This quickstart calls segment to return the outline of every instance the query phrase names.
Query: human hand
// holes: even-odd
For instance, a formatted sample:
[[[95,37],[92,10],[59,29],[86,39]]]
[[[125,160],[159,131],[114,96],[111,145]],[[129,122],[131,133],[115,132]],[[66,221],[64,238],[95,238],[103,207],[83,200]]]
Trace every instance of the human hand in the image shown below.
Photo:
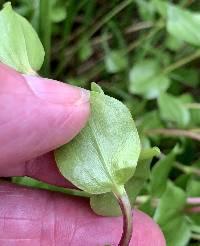
[[[24,77],[7,66],[0,64],[0,177],[21,176],[29,176],[53,184],[70,187],[72,185],[61,176],[57,168],[51,151],[61,145],[71,140],[84,126],[89,116],[89,94],[84,90],[54,81],[37,77],[29,76]],[[87,200],[63,195],[46,191],[31,189],[13,185],[5,182],[0,182],[0,245],[6,246],[10,245],[21,246],[30,245],[35,246],[40,245],[49,246],[54,244],[59,246],[66,245],[74,246],[97,245],[103,245],[107,244],[116,245],[121,236],[122,230],[122,222],[121,218],[115,218],[101,217],[94,214],[91,210]],[[165,242],[162,233],[156,224],[146,215],[136,210],[135,209],[134,214],[133,236],[130,245],[147,246],[164,246]]]

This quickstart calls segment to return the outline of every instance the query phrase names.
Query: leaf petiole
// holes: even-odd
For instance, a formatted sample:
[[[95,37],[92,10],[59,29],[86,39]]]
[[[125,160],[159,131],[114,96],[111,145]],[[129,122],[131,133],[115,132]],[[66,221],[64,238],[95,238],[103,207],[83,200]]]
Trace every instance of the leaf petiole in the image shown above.
[[[128,196],[124,188],[124,186],[120,193],[114,192],[114,196],[115,195],[117,199],[122,212],[123,218],[123,232],[119,243],[118,246],[128,246],[132,236],[133,224],[133,220],[131,206]]]

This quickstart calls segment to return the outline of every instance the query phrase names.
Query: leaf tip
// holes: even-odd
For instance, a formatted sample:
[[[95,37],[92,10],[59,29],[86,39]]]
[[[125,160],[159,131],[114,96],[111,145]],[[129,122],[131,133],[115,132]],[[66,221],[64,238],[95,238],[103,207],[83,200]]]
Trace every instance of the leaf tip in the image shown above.
[[[7,3],[3,4],[3,9],[7,8],[8,9],[12,9],[12,5],[11,2],[5,2]]]
[[[97,83],[93,82],[91,84],[91,91],[96,92],[102,94],[104,94],[104,91],[102,89]]]

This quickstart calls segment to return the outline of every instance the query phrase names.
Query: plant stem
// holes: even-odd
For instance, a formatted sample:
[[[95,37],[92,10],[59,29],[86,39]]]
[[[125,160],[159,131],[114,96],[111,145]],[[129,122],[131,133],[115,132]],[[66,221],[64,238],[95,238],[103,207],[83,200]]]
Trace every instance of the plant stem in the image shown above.
[[[53,185],[45,183],[41,181],[39,181],[35,179],[27,177],[13,177],[12,179],[12,183],[16,183],[15,184],[27,186],[33,188],[48,190],[56,192],[64,193],[64,194],[76,196],[89,198],[92,195],[84,191],[75,189],[66,188]]]
[[[40,13],[39,20],[40,18],[39,29],[40,37],[44,47],[45,51],[45,58],[44,63],[42,67],[42,74],[46,76],[50,73],[50,65],[51,47],[51,37],[52,29],[51,24],[52,26],[51,19],[51,11],[52,5],[51,1],[47,0],[40,0]]]
[[[200,234],[192,233],[191,238],[195,240],[200,241]]]
[[[187,204],[193,205],[200,204],[200,197],[188,197],[187,200]]]
[[[200,197],[188,197],[186,201],[187,205],[200,205]],[[136,203],[141,204],[147,201],[147,200],[151,198],[151,196],[149,195],[140,195],[142,196],[138,196],[136,199]],[[157,198],[153,198],[154,204],[159,202],[159,199]]]
[[[181,171],[186,174],[194,174],[198,176],[200,176],[200,169],[192,166],[187,166],[182,164],[178,162],[175,162],[174,165],[174,167],[180,170]]]
[[[133,3],[133,0],[126,0],[121,2],[116,6],[116,7],[106,14],[106,16],[102,18],[99,22],[96,23],[91,30],[88,35],[90,39],[90,37],[94,34],[105,24],[109,21],[120,12],[130,4]]]
[[[157,129],[152,129],[146,132],[146,134],[151,136],[152,135],[159,135],[175,137],[185,137],[190,138],[195,140],[200,141],[200,134],[194,132],[190,130],[171,129],[159,128]]]
[[[200,103],[188,103],[184,105],[186,108],[191,109],[200,109]]]
[[[164,75],[165,74],[169,73],[178,68],[181,67],[186,64],[200,57],[200,50],[198,50],[193,53],[187,56],[182,58],[174,63],[170,65],[163,70]]]
[[[119,243],[118,246],[128,246],[132,236],[133,222],[131,206],[128,196],[124,188],[123,187],[123,191],[118,194],[119,193],[114,193],[117,199],[122,212],[123,218],[123,232]]]

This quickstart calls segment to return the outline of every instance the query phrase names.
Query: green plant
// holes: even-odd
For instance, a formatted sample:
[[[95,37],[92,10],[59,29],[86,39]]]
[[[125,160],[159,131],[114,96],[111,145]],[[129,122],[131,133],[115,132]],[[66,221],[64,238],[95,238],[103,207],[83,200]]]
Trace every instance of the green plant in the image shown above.
[[[62,174],[70,181],[84,192],[93,195],[97,195],[112,192],[116,198],[122,211],[124,224],[122,237],[118,245],[124,246],[128,245],[131,239],[132,231],[132,214],[130,201],[124,186],[132,177],[134,183],[135,182],[134,175],[140,152],[140,143],[138,134],[131,115],[127,107],[117,100],[104,94],[103,90],[96,84],[92,82],[90,99],[91,105],[91,115],[89,121],[86,126],[77,137],[69,143],[61,147],[55,151],[55,158],[58,166]],[[18,71],[23,73],[37,75],[36,71],[41,67],[44,55],[43,49],[37,35],[27,21],[13,11],[10,3],[6,3],[0,14],[0,22],[2,26],[3,34],[2,43],[6,44],[6,47],[2,45],[0,60]],[[14,23],[16,24],[16,33],[9,32]],[[151,158],[155,152],[150,150],[149,158]],[[15,183],[24,181],[15,179]],[[138,191],[132,187],[135,193]],[[109,196],[107,198],[112,200],[113,198]],[[138,185],[137,189],[141,189]],[[38,58],[38,63],[35,62]]]
[[[200,6],[198,1],[137,0],[122,1],[112,0],[105,4],[100,1],[79,1],[76,5],[73,1],[48,1],[48,15],[44,6],[46,1],[40,1],[16,0],[13,4],[16,11],[24,16],[29,20],[36,30],[47,54],[44,64],[39,74],[51,77],[76,85],[90,88],[91,81],[98,81],[105,93],[124,102],[132,114],[139,134],[142,149],[135,172],[125,185],[131,203],[152,216],[162,228],[169,246],[192,245],[199,242],[200,235],[199,202],[200,193],[199,188],[199,149],[200,133],[199,126],[200,122],[199,105],[199,33],[200,21],[199,14]],[[92,209],[97,213],[102,215],[115,216],[120,214],[119,207],[112,193],[96,194],[90,194],[75,190],[61,191],[89,197]],[[161,149],[161,154],[150,163],[152,156],[147,160],[142,157],[143,153],[156,145]],[[32,71],[39,69],[40,64],[36,66],[29,61],[25,66],[27,70]],[[46,186],[46,188],[53,189],[59,188]],[[111,205],[108,209],[107,200]],[[26,178],[24,179],[18,182],[25,182]],[[56,11],[50,11],[56,7]],[[41,185],[44,189],[44,184],[36,184]]]

